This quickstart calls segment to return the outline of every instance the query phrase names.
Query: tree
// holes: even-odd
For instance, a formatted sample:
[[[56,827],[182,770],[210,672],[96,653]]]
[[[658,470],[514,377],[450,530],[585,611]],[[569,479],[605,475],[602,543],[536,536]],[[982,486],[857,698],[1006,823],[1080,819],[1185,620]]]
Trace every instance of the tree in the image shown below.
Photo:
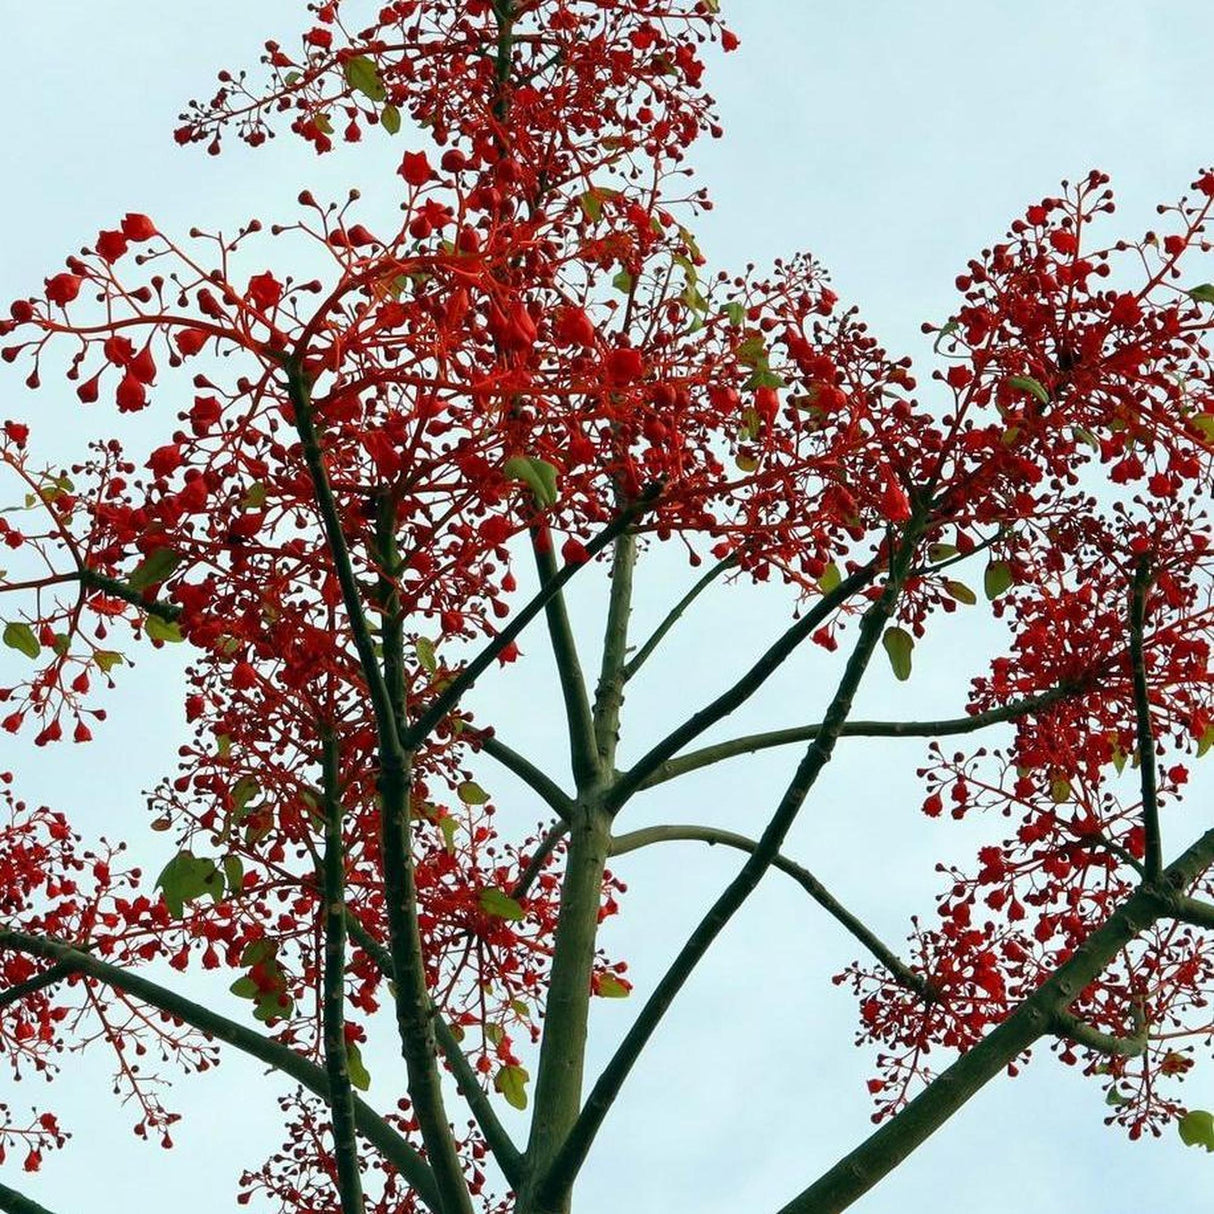
[[[1166,1082],[1189,1068],[1183,1033],[1202,1036],[1209,836],[1164,854],[1157,813],[1186,780],[1181,755],[1208,747],[1206,530],[1197,501],[1208,472],[1205,329],[1213,290],[1180,273],[1214,196],[1214,175],[1203,174],[1157,238],[1101,251],[1087,228],[1112,206],[1099,174],[1032,208],[959,285],[965,300],[936,342],[947,368],[922,404],[906,363],[889,360],[805,257],[760,275],[710,277],[689,226],[703,195],[679,198],[684,148],[713,122],[697,47],[727,36],[708,4],[483,4],[391,6],[365,31],[322,7],[299,55],[271,45],[265,93],[234,77],[180,129],[180,140],[212,142],[233,125],[256,146],[276,112],[316,146],[419,126],[400,162],[405,218],[388,227],[301,195],[302,219],[286,229],[304,273],[266,270],[256,222],[235,237],[176,242],[133,213],[12,309],[8,349],[37,386],[41,363],[64,357],[81,400],[166,408],[159,372],[194,363],[195,401],[142,468],[110,442],[65,474],[38,468],[23,423],[5,426],[4,461],[25,484],[27,517],[3,524],[14,562],[4,640],[27,664],[3,725],[43,745],[92,732],[95,685],[122,669],[115,628],[193,647],[186,706],[198,734],[154,808],[176,851],[154,881],[125,870],[116,846],[83,847],[61,815],[14,801],[6,835],[3,1038],[16,1063],[41,1070],[63,1043],[91,1036],[115,1049],[145,1129],[166,1135],[172,1117],[128,1057],[154,1044],[191,1067],[210,1066],[218,1039],[281,1069],[309,1091],[286,1110],[300,1144],[245,1181],[291,1208],[408,1208],[473,1209],[490,1154],[525,1210],[562,1210],[603,1115],[680,984],[769,867],[784,868],[873,958],[853,970],[865,1035],[880,1043],[877,1134],[785,1208],[843,1209],[978,1088],[1044,1036],[1101,1078],[1131,1135],[1178,1119],[1187,1138],[1209,1137],[1209,1115],[1186,1110]],[[933,926],[919,928],[904,962],[779,848],[840,736],[964,735],[1001,722],[1017,727],[1007,755],[930,753],[926,812],[1015,814],[1015,838],[983,848],[977,874],[953,873]],[[800,594],[799,614],[743,677],[616,771],[623,693],[668,631],[630,641],[627,625],[638,547],[676,540],[713,563],[667,619],[671,627],[712,579],[781,576]],[[608,854],[680,837],[739,847],[749,858],[641,1008],[626,1040],[583,1102],[581,1069],[592,998],[627,995],[625,972],[596,950],[599,921],[616,908]],[[977,597],[960,579],[975,567],[1012,640],[955,721],[851,721],[849,700],[880,649],[903,678],[924,628]],[[618,815],[639,791],[739,754],[780,744],[805,748],[788,790],[757,839],[684,826],[626,830]],[[463,707],[464,694],[541,614],[558,664],[572,779],[538,771]],[[806,643],[838,657],[814,725],[695,747]],[[394,1005],[409,1105],[383,1118],[362,1102],[364,1029],[383,1002]],[[612,577],[597,681],[583,678],[561,592],[602,553]],[[552,809],[553,827],[515,843],[496,837],[488,763],[504,765]],[[235,970],[236,1011],[209,1009],[136,972],[154,962]],[[35,1168],[59,1126],[47,1115],[8,1128]],[[962,1049],[963,1059],[908,1104],[930,1045]],[[531,1107],[530,1139],[520,1152],[499,1122],[500,1101]],[[517,599],[511,556],[532,548],[538,590]],[[451,1132],[453,1100],[466,1101],[475,1132]]]

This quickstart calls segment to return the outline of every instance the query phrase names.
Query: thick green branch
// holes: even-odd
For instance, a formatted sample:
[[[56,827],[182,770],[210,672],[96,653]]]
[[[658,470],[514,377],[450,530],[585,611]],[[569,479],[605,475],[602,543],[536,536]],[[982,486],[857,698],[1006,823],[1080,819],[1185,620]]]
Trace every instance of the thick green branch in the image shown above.
[[[377,786],[380,804],[380,853],[389,941],[394,977],[392,988],[401,1053],[407,1070],[409,1094],[440,1195],[444,1214],[472,1214],[471,1198],[444,1101],[438,1064],[433,1012],[418,919],[416,879],[412,850],[411,807],[411,753],[400,748],[382,748]],[[395,511],[391,499],[385,494],[379,502],[376,532],[376,558],[381,572],[375,591],[382,617],[383,684],[397,737],[404,728],[407,709],[405,698],[403,610],[396,581],[399,558],[395,536]]]
[[[339,752],[336,737],[327,729],[323,735],[323,780],[325,823],[323,870],[325,935],[322,1012],[325,1061],[329,1083],[338,1189],[342,1214],[362,1214],[364,1207],[355,1130],[354,1107],[344,1015],[345,994],[346,934],[344,906],[345,860],[342,810],[339,791]]]
[[[508,1183],[517,1188],[522,1180],[522,1156],[499,1119],[463,1049],[443,1017],[436,1009],[433,1018],[435,1037],[456,1081],[459,1092],[467,1105]],[[394,969],[391,954],[363,925],[354,912],[347,906],[346,916],[349,933],[387,979],[394,981]]]
[[[5,1185],[0,1183],[0,1210],[5,1214],[52,1214],[45,1207]]]
[[[82,585],[88,589],[99,591],[109,597],[116,598],[139,608],[149,615],[154,615],[167,622],[174,622],[179,619],[182,611],[180,606],[147,598],[144,591],[134,589],[125,583],[85,568],[80,571],[79,578]]]
[[[840,904],[810,871],[781,854],[776,854],[771,866],[791,877],[886,969],[899,984],[929,1000],[934,997],[928,982],[908,967],[857,917]],[[713,827],[681,824],[652,826],[615,837],[612,841],[610,856],[621,855],[658,842],[675,841],[695,841],[724,846],[753,854],[758,847],[758,842],[743,835]]]
[[[1144,646],[1146,599],[1150,584],[1149,566],[1145,557],[1138,562],[1133,581],[1129,615],[1131,659],[1133,680],[1144,836],[1144,868],[1148,881],[1159,877],[1162,864],[1162,848],[1159,819],[1155,746],[1152,728]]]
[[[1175,901],[1173,912],[1175,918],[1192,926],[1214,930],[1214,905],[1189,897],[1178,897]]]
[[[598,771],[593,720],[589,697],[563,595],[558,591],[548,596],[545,610],[551,646],[558,673],[565,709],[572,770],[576,787],[580,790],[595,782]],[[551,533],[545,524],[532,530],[531,539],[541,590],[545,591],[555,584],[558,574]]]
[[[8,1006],[63,980],[74,972],[70,966],[61,963],[53,966],[44,972],[27,980],[0,991],[0,1010]]]
[[[1056,1010],[1050,1019],[1049,1029],[1054,1035],[1068,1039],[1085,1048],[1113,1057],[1137,1057],[1144,1053],[1148,1044],[1148,1036],[1145,1023],[1141,1023],[1137,1032],[1131,1037],[1121,1037],[1096,1029],[1077,1016],[1065,1010]]]
[[[996,724],[1014,720],[1040,710],[1072,694],[1077,689],[1070,685],[1060,685],[1043,693],[1016,701],[1001,708],[962,717],[923,721],[848,721],[840,732],[840,737],[939,737],[971,733]],[[822,728],[821,723],[749,735],[715,744],[669,760],[661,764],[637,788],[646,789],[696,770],[743,754],[813,740]]]
[[[493,729],[479,730],[469,727],[464,732],[474,740],[477,746],[524,782],[559,816],[565,820],[569,817],[574,801],[545,773],[523,756],[498,740]]]
[[[0,927],[0,949],[9,949],[68,966],[73,973],[79,973],[129,995],[176,1018],[274,1068],[330,1103],[330,1083],[324,1069],[277,1042],[155,983],[59,941]],[[356,1096],[354,1103],[357,1130],[390,1161],[429,1208],[440,1214],[441,1208],[432,1172],[424,1159],[386,1122]]]
[[[633,579],[637,556],[636,536],[629,530],[618,537],[615,543],[611,568],[611,588],[600,669],[593,711],[593,727],[597,756],[597,771],[613,772],[618,743],[623,696],[629,619],[632,605]]]
[[[814,1183],[782,1208],[779,1214],[837,1214],[848,1207],[897,1166],[978,1091],[1053,1027],[1055,1014],[1066,1009],[1124,947],[1159,918],[1173,916],[1185,900],[1179,896],[1214,860],[1214,829],[1205,834],[1162,874],[1159,881],[1143,885],[1073,952],[1072,956],[1004,1021],[935,1080],[920,1095]]]
[[[736,566],[738,557],[732,554],[718,562],[705,573],[670,611],[633,657],[624,665],[623,676],[625,683],[632,678],[690,606],[722,573]]]
[[[552,1165],[542,1172],[540,1209],[554,1207],[571,1188],[602,1123],[632,1069],[664,1015],[702,957],[756,887],[771,864],[817,778],[830,759],[841,728],[851,709],[852,701],[897,601],[914,551],[915,529],[913,523],[893,559],[882,594],[864,612],[855,646],[825,716],[821,730],[807,750],[760,840],[744,866],[697,926],[640,1011],[639,1015],[592,1089],[581,1112]],[[853,575],[838,589],[850,594],[872,576],[871,569]],[[787,635],[775,649],[781,662],[793,646]]]
[[[670,733],[615,782],[607,795],[607,809],[617,812],[660,766],[717,722],[730,714],[753,695],[814,630],[853,594],[868,584],[877,572],[876,565],[869,564],[844,579],[839,586],[824,596],[799,620],[784,633],[733,686]]]

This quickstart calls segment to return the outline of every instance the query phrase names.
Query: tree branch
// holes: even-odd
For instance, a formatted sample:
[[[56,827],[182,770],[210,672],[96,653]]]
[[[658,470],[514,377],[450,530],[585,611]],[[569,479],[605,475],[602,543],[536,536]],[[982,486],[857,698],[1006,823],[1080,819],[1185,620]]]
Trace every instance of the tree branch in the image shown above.
[[[76,972],[132,996],[232,1046],[292,1078],[326,1102],[330,1104],[330,1083],[325,1070],[292,1050],[177,993],[62,942],[0,927],[0,949],[10,949],[62,964]],[[398,1169],[423,1202],[437,1214],[442,1210],[432,1171],[418,1152],[359,1098],[353,1098],[357,1130]]]
[[[939,737],[971,733],[996,724],[1013,720],[1044,708],[1075,692],[1076,686],[1063,684],[1037,695],[1024,698],[998,709],[963,717],[924,721],[849,721],[842,728],[839,737]],[[693,771],[739,755],[812,740],[823,726],[819,723],[810,725],[749,735],[715,744],[666,761],[658,766],[637,788],[643,790]]]
[[[45,1207],[5,1185],[0,1182],[0,1210],[5,1214],[52,1214]]]
[[[1162,853],[1158,807],[1155,745],[1152,729],[1144,647],[1146,599],[1150,583],[1149,564],[1144,556],[1138,561],[1133,581],[1129,615],[1131,654],[1142,801],[1142,817],[1144,832],[1144,867],[1147,880],[1157,880],[1162,866]]]
[[[611,568],[611,587],[600,669],[592,716],[598,771],[613,772],[618,744],[625,675],[628,627],[632,604],[633,578],[637,556],[636,536],[629,530],[616,539]]]
[[[1161,874],[1160,881],[1141,885],[1046,981],[978,1044],[964,1054],[903,1109],[815,1182],[783,1207],[779,1214],[839,1214],[890,1172],[986,1084],[1051,1028],[1055,1012],[1065,1010],[1127,944],[1158,919],[1175,913],[1179,902],[1177,891],[1187,888],[1214,860],[1214,833],[1213,829],[1202,836]]]
[[[329,1082],[338,1190],[342,1214],[362,1214],[364,1207],[358,1152],[355,1136],[353,1094],[344,1024],[346,931],[344,910],[345,862],[342,809],[339,792],[339,751],[335,735],[326,728],[323,733],[323,800],[325,815],[323,870],[325,934],[322,1009],[325,1062]]]
[[[147,598],[143,591],[134,589],[123,582],[86,568],[79,570],[79,580],[85,588],[98,591],[110,597],[119,599],[139,608],[148,614],[156,616],[167,622],[174,622],[180,618],[182,611],[180,606]]]
[[[1199,928],[1214,930],[1214,905],[1186,896],[1175,898],[1173,907],[1174,917],[1180,921]]]
[[[868,584],[877,572],[877,565],[870,563],[846,578],[783,634],[734,685],[671,732],[617,780],[608,793],[605,806],[612,812],[617,812],[657,769],[691,741],[749,699],[812,632],[823,621],[855,592]]]
[[[433,1017],[436,1040],[450,1067],[460,1092],[508,1183],[517,1188],[522,1179],[522,1156],[509,1134],[502,1125],[456,1037],[436,1008]],[[385,978],[395,981],[391,953],[365,927],[351,908],[346,907],[345,915],[350,935],[371,958]]]
[[[574,801],[545,773],[520,754],[499,740],[493,729],[481,730],[465,725],[464,733],[472,739],[479,748],[509,770],[532,789],[562,820],[569,817]]]
[[[692,603],[721,574],[737,565],[737,554],[730,554],[710,568],[669,612],[653,633],[623,668],[624,682],[629,682]]]
[[[0,1010],[28,996],[63,980],[74,972],[70,966],[59,963],[44,972],[25,981],[14,985],[0,992]]]
[[[516,900],[527,896],[531,886],[549,857],[569,830],[569,821],[562,819],[552,825],[538,845],[510,894]]]
[[[1137,1057],[1146,1051],[1148,1040],[1147,1027],[1139,1009],[1135,1018],[1139,1021],[1135,1035],[1131,1037],[1121,1037],[1098,1030],[1088,1024],[1079,1017],[1063,1009],[1058,1009],[1051,1016],[1049,1028],[1054,1035],[1068,1039],[1086,1048],[1105,1055],[1116,1057]]]
[[[839,903],[811,872],[781,854],[776,854],[770,866],[791,877],[833,918],[883,965],[898,983],[929,1002],[935,997],[927,980],[909,968],[859,919]],[[757,841],[736,833],[713,827],[694,825],[658,825],[636,830],[613,838],[610,856],[621,855],[655,843],[669,841],[696,841],[729,847],[753,854],[759,845]]]
[[[602,1123],[632,1069],[664,1015],[704,954],[756,887],[772,863],[807,796],[830,759],[838,733],[850,711],[853,698],[902,589],[915,546],[917,527],[913,521],[892,560],[884,591],[864,612],[855,646],[825,716],[822,729],[811,744],[750,858],[697,926],[651,994],[624,1039],[594,1085],[571,1132],[540,1183],[541,1208],[553,1207],[570,1189]],[[854,574],[818,605],[824,614],[835,606],[834,594],[849,593],[873,575],[868,569]],[[794,646],[788,634],[760,662],[770,660],[772,670]]]

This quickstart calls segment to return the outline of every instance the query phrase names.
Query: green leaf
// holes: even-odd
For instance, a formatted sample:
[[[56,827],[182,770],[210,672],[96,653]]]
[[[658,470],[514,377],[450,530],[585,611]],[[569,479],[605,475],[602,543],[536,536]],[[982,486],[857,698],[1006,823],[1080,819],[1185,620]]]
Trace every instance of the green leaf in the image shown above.
[[[144,622],[144,631],[151,640],[172,643],[179,643],[184,640],[179,626],[176,622],[166,621],[155,615],[149,615]]]
[[[1072,792],[1072,786],[1069,780],[1060,776],[1051,780],[1050,791],[1051,798],[1054,804],[1064,804],[1070,800]]]
[[[249,804],[260,792],[260,785],[254,777],[245,775],[238,779],[232,790],[232,800],[234,810],[239,817],[243,812]]]
[[[249,975],[242,975],[233,982],[229,988],[232,993],[241,998],[248,999],[253,999],[257,997],[259,990],[257,985]]]
[[[432,675],[437,671],[437,664],[434,643],[425,637],[418,637],[415,643],[415,649],[420,664],[425,671]]]
[[[1010,386],[1021,391],[1027,391],[1043,404],[1049,403],[1049,394],[1046,388],[1036,379],[1028,376],[1013,376],[1007,381]]]
[[[842,575],[836,563],[831,561],[826,567],[818,582],[818,588],[824,595],[829,594],[838,588],[842,581]]]
[[[589,221],[596,221],[600,220],[603,212],[601,196],[597,190],[590,188],[582,193],[579,198],[579,202],[584,214]]]
[[[36,636],[30,626],[21,622],[13,622],[6,625],[3,632],[3,642],[8,647],[17,650],[32,659],[36,659],[42,650]]]
[[[544,507],[553,505],[558,500],[557,473],[555,467],[546,461],[527,457],[513,457],[504,464],[503,471],[509,479],[523,482],[530,487],[539,506]]]
[[[1214,1115],[1205,1110],[1190,1110],[1178,1121],[1178,1131],[1183,1142],[1190,1146],[1204,1146],[1208,1152],[1214,1152]]]
[[[746,309],[740,302],[732,302],[724,306],[723,312],[733,327],[741,327],[746,316]]]
[[[901,628],[892,627],[886,630],[883,637],[883,645],[887,653],[895,677],[900,681],[906,681],[910,677],[912,666],[913,637]]]
[[[237,855],[226,855],[221,862],[228,889],[229,895],[237,895],[241,892],[244,872],[243,863]]]
[[[1125,1105],[1131,1103],[1131,1098],[1121,1093],[1116,1087],[1112,1087],[1106,1094],[1105,1103],[1111,1107],[1120,1107]]]
[[[394,135],[398,133],[401,127],[401,117],[399,109],[395,105],[389,104],[384,107],[380,115],[380,122],[389,135]]]
[[[185,904],[209,894],[217,904],[223,898],[224,878],[212,860],[196,857],[187,850],[172,858],[161,872],[155,883],[163,892],[166,905],[174,918],[182,918]]]
[[[446,849],[449,854],[454,854],[454,838],[459,829],[459,823],[453,817],[447,816],[439,819],[437,824],[443,836]]]
[[[494,1078],[495,1089],[500,1092],[512,1107],[523,1111],[527,1106],[527,1097],[525,1086],[529,1079],[528,1073],[523,1067],[506,1065],[500,1068]]]
[[[630,295],[633,289],[634,283],[634,279],[631,273],[622,269],[612,278],[612,286],[625,295]]]
[[[601,997],[610,998],[626,998],[630,993],[630,988],[612,973],[604,973],[600,978],[598,984],[598,993]]]
[[[1206,442],[1214,442],[1214,415],[1206,413],[1190,416],[1187,420],[1199,433]]]
[[[961,582],[952,580],[947,580],[944,585],[948,593],[952,598],[966,605],[974,605],[977,601],[977,596],[968,586]]]
[[[984,576],[984,588],[987,599],[992,601],[1001,595],[1015,583],[1011,567],[1005,561],[994,561],[987,566]]]
[[[128,579],[128,586],[134,590],[142,590],[165,581],[179,563],[180,557],[172,549],[162,548],[152,552],[137,566]]]
[[[374,62],[366,56],[356,56],[345,61],[343,69],[346,81],[351,87],[367,96],[372,102],[382,102],[386,97],[387,93]]]
[[[950,559],[959,555],[959,550],[953,545],[942,543],[936,543],[929,546],[928,551],[928,560],[933,563],[939,563]]]
[[[474,781],[465,781],[458,786],[456,791],[459,799],[468,805],[478,805],[485,804],[489,799],[489,794],[478,784]]]
[[[1214,744],[1214,725],[1209,725],[1202,736],[1198,741],[1196,754],[1198,758],[1204,756]]]
[[[241,502],[242,508],[250,510],[261,510],[267,502],[268,492],[267,488],[262,482],[253,482],[246,491]]]
[[[358,1045],[351,1041],[346,1047],[348,1071],[351,1085],[358,1090],[364,1092],[369,1089],[371,1080],[362,1058]]]
[[[516,900],[500,890],[493,887],[489,887],[482,890],[479,896],[479,903],[482,909],[489,915],[511,921],[518,921],[524,919],[526,913],[522,907]]]
[[[106,651],[100,650],[94,652],[93,659],[100,670],[108,675],[114,667],[125,663],[125,658],[121,653],[114,651]]]
[[[1208,303],[1214,303],[1214,284],[1206,283],[1199,285],[1188,292],[1190,298],[1197,302]]]
[[[264,938],[249,942],[242,951],[240,964],[244,966],[253,966],[270,962],[274,957],[277,951],[277,944],[271,940]]]
[[[939,353],[940,344],[947,338],[958,331],[960,325],[956,318],[945,323],[938,332],[936,339],[933,345],[933,353]]]

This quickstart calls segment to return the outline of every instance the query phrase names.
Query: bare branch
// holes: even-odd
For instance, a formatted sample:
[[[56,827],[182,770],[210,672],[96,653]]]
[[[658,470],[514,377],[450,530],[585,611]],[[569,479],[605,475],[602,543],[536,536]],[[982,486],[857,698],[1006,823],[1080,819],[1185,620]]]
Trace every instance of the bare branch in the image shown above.
[[[1133,581],[1129,615],[1131,653],[1142,803],[1142,818],[1145,838],[1144,863],[1146,879],[1152,881],[1159,877],[1162,867],[1162,856],[1158,806],[1155,746],[1151,722],[1149,696],[1144,649],[1144,635],[1146,599],[1150,584],[1149,566],[1145,556],[1137,564]]]
[[[506,768],[531,788],[562,820],[569,817],[574,801],[545,773],[523,756],[499,740],[493,729],[481,730],[465,726],[465,732],[479,748]]]

